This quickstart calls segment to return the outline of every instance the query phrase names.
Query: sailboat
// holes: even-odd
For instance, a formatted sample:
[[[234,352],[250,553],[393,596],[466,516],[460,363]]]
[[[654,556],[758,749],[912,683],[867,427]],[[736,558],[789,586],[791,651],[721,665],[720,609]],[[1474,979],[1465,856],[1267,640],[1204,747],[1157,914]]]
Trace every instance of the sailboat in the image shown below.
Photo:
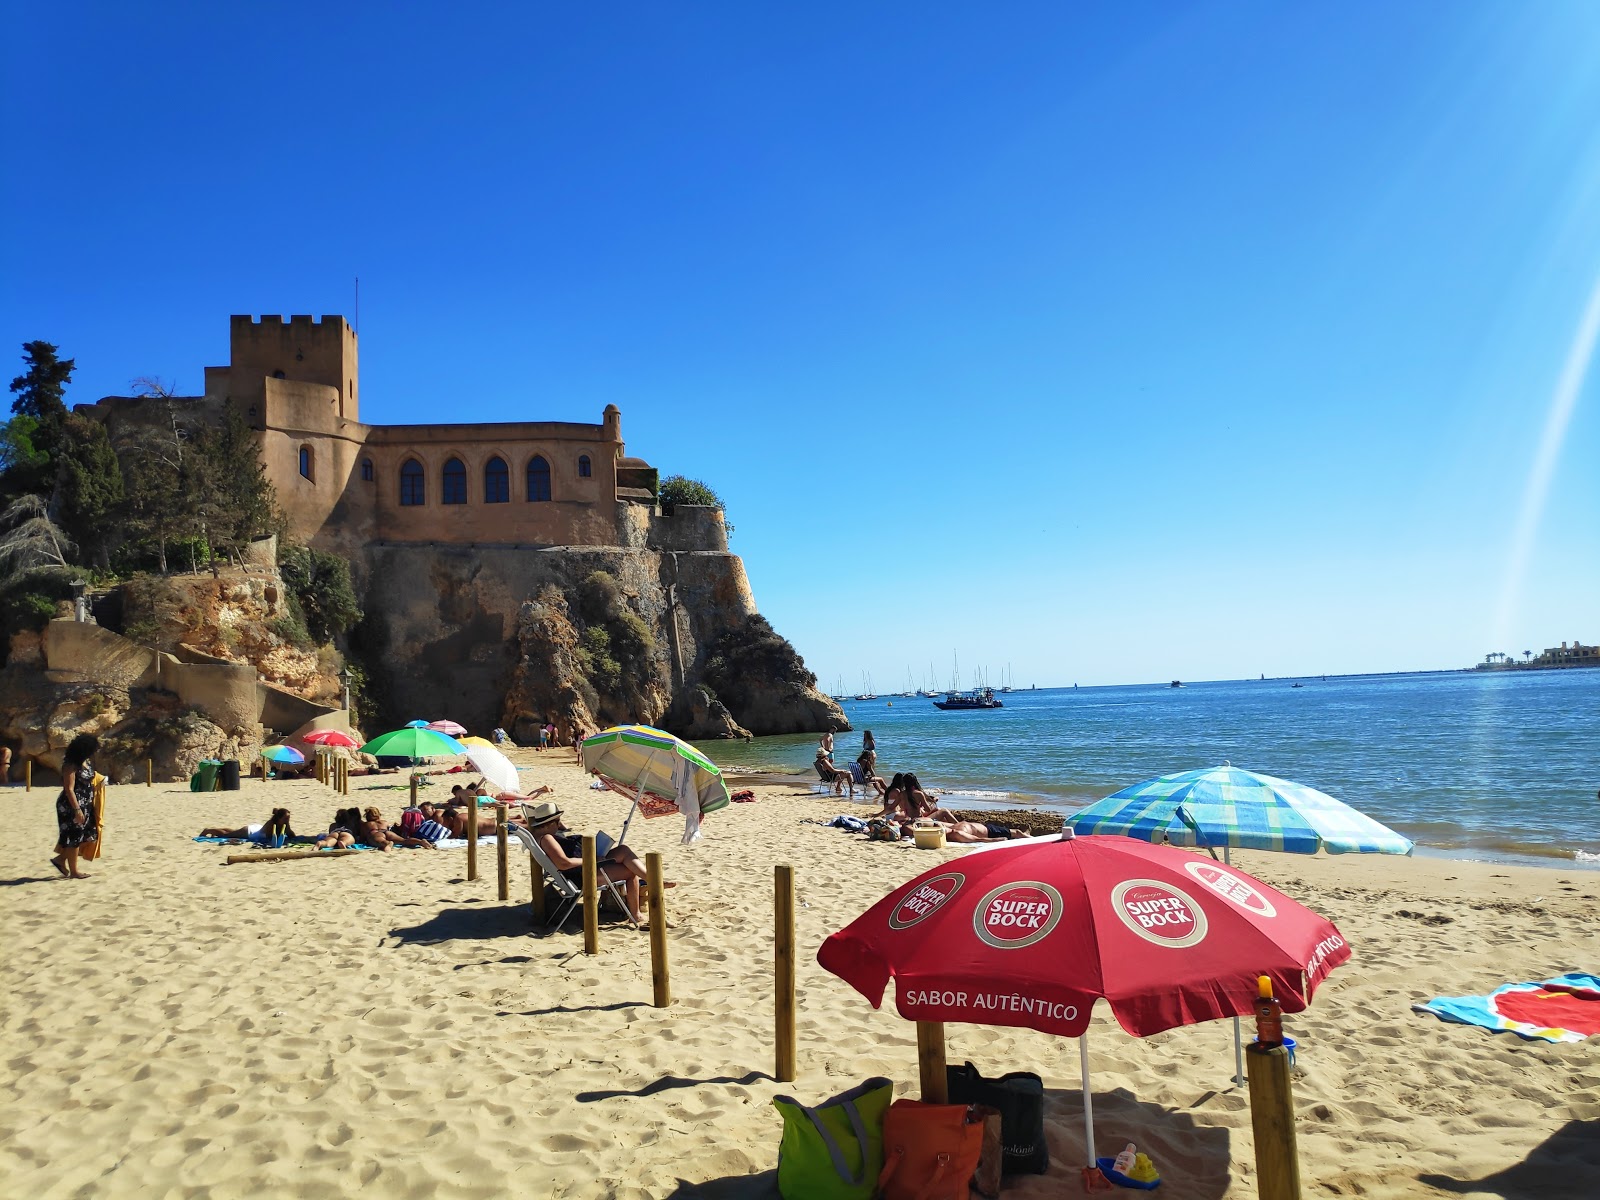
[[[912,698],[916,693],[915,686],[911,670],[908,664],[907,673],[907,689],[897,694],[902,698]]]
[[[1002,693],[1009,693],[1013,691],[1011,665],[1008,663],[1002,679],[1002,686],[998,690]]]
[[[870,701],[878,698],[872,690],[870,673],[863,673],[864,691],[854,697],[859,701]]]
[[[941,694],[934,689],[934,668],[930,661],[930,668],[925,687],[917,690],[917,695],[926,698],[931,698],[936,697]]]

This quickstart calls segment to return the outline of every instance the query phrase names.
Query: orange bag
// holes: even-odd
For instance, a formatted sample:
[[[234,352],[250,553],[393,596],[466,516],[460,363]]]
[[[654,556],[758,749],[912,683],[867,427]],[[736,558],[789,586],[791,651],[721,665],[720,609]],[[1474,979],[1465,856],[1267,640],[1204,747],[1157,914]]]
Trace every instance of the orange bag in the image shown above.
[[[977,1106],[929,1104],[901,1098],[891,1105],[884,1117],[884,1166],[878,1180],[881,1200],[968,1200],[970,1182],[977,1168],[983,1144],[984,1116]]]

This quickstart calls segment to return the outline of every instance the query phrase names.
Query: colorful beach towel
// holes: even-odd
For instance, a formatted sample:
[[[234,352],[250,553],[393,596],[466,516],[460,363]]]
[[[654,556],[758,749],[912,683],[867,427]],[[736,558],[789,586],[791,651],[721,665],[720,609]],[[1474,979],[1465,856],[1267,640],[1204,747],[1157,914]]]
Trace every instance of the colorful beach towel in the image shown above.
[[[1416,1011],[1429,1012],[1447,1021],[1480,1026],[1496,1032],[1509,1031],[1527,1039],[1554,1042],[1575,1042],[1600,1033],[1600,977],[1584,973],[1570,973],[1538,983],[1516,983],[1504,985],[1486,996],[1443,997],[1412,1006]]]

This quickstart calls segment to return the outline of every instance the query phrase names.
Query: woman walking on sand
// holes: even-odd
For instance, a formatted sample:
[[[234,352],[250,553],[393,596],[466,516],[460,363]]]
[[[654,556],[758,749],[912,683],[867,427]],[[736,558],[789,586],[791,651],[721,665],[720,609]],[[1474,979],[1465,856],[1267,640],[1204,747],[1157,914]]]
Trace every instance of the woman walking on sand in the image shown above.
[[[92,735],[82,734],[72,740],[65,752],[62,767],[62,789],[56,803],[58,822],[58,842],[52,864],[63,877],[81,879],[89,877],[78,869],[79,856],[85,846],[93,845],[98,836],[94,807],[94,771],[90,761],[99,748],[99,740]]]

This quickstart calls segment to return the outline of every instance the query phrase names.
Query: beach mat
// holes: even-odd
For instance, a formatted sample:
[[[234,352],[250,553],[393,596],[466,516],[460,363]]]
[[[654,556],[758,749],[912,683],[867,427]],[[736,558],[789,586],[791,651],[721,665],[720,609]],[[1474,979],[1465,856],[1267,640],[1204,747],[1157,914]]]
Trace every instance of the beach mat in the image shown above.
[[[1486,996],[1442,997],[1412,1007],[1417,1011],[1430,1013],[1445,1021],[1478,1026],[1496,1032],[1511,1032],[1526,1039],[1556,1043],[1580,1041],[1600,1033],[1600,977],[1585,973],[1571,973],[1536,983],[1511,983],[1496,989]]]

